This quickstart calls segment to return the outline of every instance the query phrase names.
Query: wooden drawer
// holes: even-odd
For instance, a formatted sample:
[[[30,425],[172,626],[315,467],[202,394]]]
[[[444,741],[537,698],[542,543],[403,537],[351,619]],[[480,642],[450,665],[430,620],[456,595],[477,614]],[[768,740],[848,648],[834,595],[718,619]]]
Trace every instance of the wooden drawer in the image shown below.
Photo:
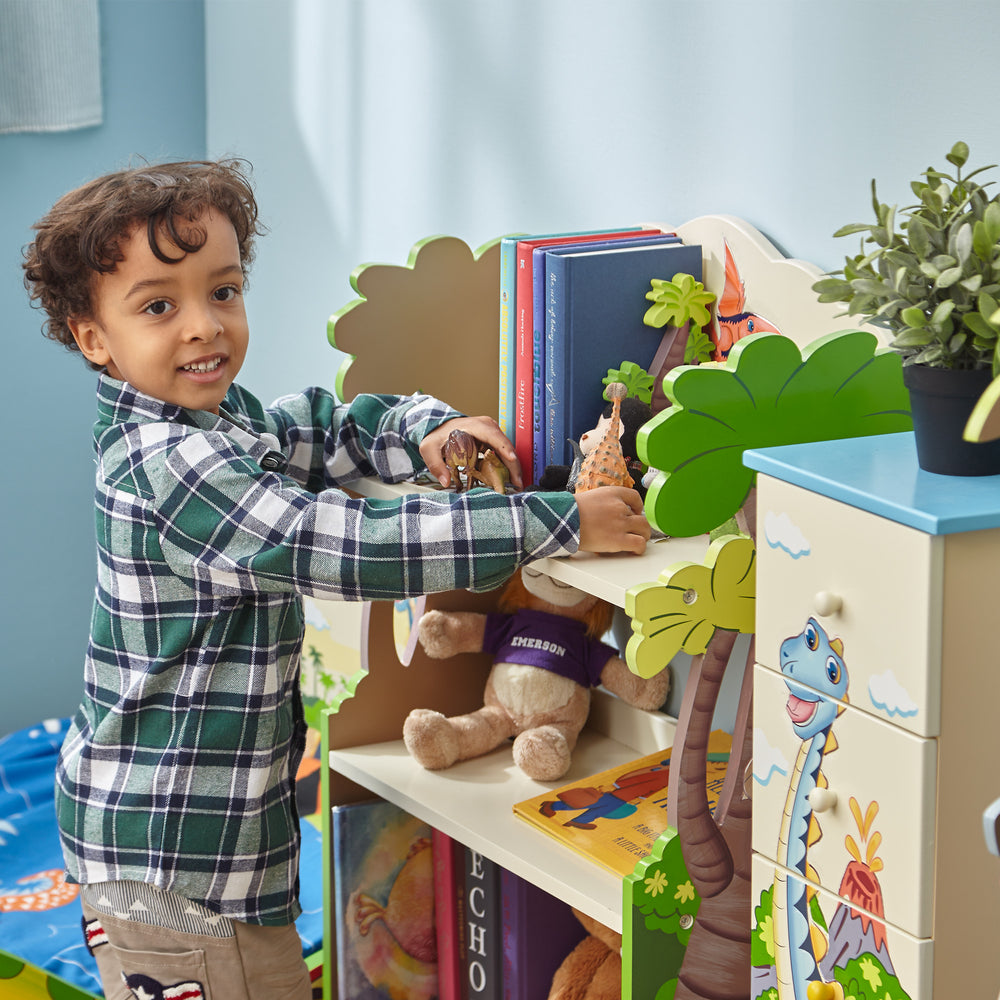
[[[845,984],[847,996],[857,995],[849,987],[852,978],[869,997],[908,997],[912,1000],[933,1000],[933,943],[929,940],[916,938],[889,923],[873,919],[869,915],[819,888],[810,904],[811,909],[821,911],[826,928],[818,949],[827,951],[818,963],[823,981],[836,979]],[[775,962],[776,943],[788,940],[783,930],[788,910],[774,903],[783,893],[786,880],[789,892],[795,898],[804,887],[804,883],[790,873],[782,872],[776,884],[777,867],[766,858],[754,855],[752,864],[753,938],[750,997],[770,996],[768,989],[776,988],[776,978],[780,973],[785,979],[811,981],[802,971],[813,966],[808,949],[792,955],[791,949],[782,949],[786,955]],[[963,995],[957,982],[954,997]]]
[[[941,590],[944,543],[941,537],[928,534],[760,474],[758,478],[758,548],[757,593],[766,596],[757,607],[757,658],[761,663],[778,671],[782,641],[802,632],[810,616],[820,622],[831,638],[839,638],[850,673],[849,701],[856,708],[922,736],[937,736],[940,724]]]
[[[803,740],[792,725],[790,710],[805,716],[810,692],[801,688],[802,702],[790,702],[790,691],[783,676],[758,664],[754,675],[753,850],[797,871],[796,851],[811,816],[814,822],[805,856],[814,880],[836,895],[858,890],[858,883],[869,883],[873,896],[881,896],[885,919],[917,937],[929,937],[933,930],[936,763],[937,742],[915,736],[847,706],[831,724],[837,747],[821,753],[820,768],[836,800],[825,803],[814,797],[798,806],[788,796],[793,785],[804,794],[813,787],[800,753],[812,742]],[[819,697],[817,711],[836,710],[839,702]],[[778,842],[788,841],[787,852]]]

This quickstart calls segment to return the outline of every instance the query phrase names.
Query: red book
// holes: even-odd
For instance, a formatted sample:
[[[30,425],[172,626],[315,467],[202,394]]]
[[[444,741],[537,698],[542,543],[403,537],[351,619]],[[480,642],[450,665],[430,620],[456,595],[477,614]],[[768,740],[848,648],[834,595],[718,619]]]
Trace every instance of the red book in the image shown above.
[[[438,980],[439,1000],[463,1000],[465,976],[464,847],[439,830],[433,829],[432,840],[435,918],[437,937]]]
[[[634,235],[641,227],[623,230],[555,234],[518,241],[516,260],[516,339],[514,401],[514,447],[521,465],[524,483],[532,483],[541,469],[534,470],[532,458],[534,413],[533,390],[535,378],[544,379],[544,372],[539,369],[536,373],[534,345],[536,336],[540,342],[545,328],[535,323],[533,313],[532,250],[542,246],[612,239]]]

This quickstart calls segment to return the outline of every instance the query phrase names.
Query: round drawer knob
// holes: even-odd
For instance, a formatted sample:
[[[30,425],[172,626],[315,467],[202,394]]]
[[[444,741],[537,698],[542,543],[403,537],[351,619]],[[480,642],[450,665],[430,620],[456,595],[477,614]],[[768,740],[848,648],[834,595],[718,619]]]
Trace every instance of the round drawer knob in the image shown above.
[[[843,607],[843,599],[838,595],[828,591],[820,591],[815,595],[814,602],[816,613],[822,617],[828,617],[838,613]]]
[[[836,805],[838,797],[836,792],[828,788],[814,788],[807,796],[809,804],[814,812],[825,812],[831,810]]]

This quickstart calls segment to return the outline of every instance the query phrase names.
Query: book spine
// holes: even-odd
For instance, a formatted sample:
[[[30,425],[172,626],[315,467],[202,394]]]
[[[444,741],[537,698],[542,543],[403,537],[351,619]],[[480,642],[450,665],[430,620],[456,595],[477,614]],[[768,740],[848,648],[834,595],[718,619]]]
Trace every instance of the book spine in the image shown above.
[[[516,268],[517,239],[505,238],[501,240],[500,265],[500,299],[498,381],[498,421],[501,429],[509,439],[514,440],[514,391],[516,363]]]
[[[524,966],[521,957],[522,937],[524,930],[521,909],[523,898],[521,880],[506,868],[501,871],[502,949],[503,959],[502,964],[503,1000],[527,1000],[526,985],[523,979]]]
[[[514,447],[521,466],[523,478],[526,484],[533,482],[535,477],[532,463],[533,385],[532,301],[531,248],[523,243],[517,245],[515,289],[516,348],[514,400],[515,422]]]
[[[500,866],[469,848],[465,848],[466,968],[466,980],[467,996],[472,1000],[503,1000],[502,972],[502,925],[500,895]]]
[[[547,255],[545,272],[546,300],[545,350],[546,360],[545,395],[545,448],[546,464],[567,464],[566,440],[571,432],[566,426],[566,398],[570,347],[567,311],[566,276],[567,272],[566,259],[558,254]]]
[[[331,825],[332,841],[333,893],[336,969],[336,979],[338,996],[349,996],[348,973],[350,954],[345,923],[349,889],[346,884],[345,826],[348,821],[345,808],[336,805],[332,810],[332,821]]]
[[[532,273],[533,383],[532,461],[536,480],[547,464],[546,431],[546,376],[547,366],[545,337],[547,297],[545,274],[548,255],[544,249],[534,250],[532,257]]]
[[[433,828],[432,839],[434,882],[434,894],[439,992],[439,1000],[463,1000],[464,970],[465,957],[463,951],[465,937],[464,890],[464,849],[445,833]]]

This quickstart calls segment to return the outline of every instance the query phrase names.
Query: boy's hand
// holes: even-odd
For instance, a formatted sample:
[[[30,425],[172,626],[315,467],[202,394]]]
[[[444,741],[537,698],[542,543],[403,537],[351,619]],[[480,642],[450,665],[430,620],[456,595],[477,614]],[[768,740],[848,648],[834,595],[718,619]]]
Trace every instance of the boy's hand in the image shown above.
[[[580,520],[580,550],[594,552],[631,552],[642,555],[651,534],[651,528],[644,514],[642,498],[635,490],[616,486],[604,486],[575,494]]]
[[[443,423],[425,436],[419,446],[419,451],[428,471],[446,488],[450,483],[450,474],[441,451],[453,430],[465,430],[486,448],[492,448],[510,472],[510,480],[515,489],[521,489],[523,485],[520,465],[512,444],[502,432],[496,421],[487,416],[454,418]]]

